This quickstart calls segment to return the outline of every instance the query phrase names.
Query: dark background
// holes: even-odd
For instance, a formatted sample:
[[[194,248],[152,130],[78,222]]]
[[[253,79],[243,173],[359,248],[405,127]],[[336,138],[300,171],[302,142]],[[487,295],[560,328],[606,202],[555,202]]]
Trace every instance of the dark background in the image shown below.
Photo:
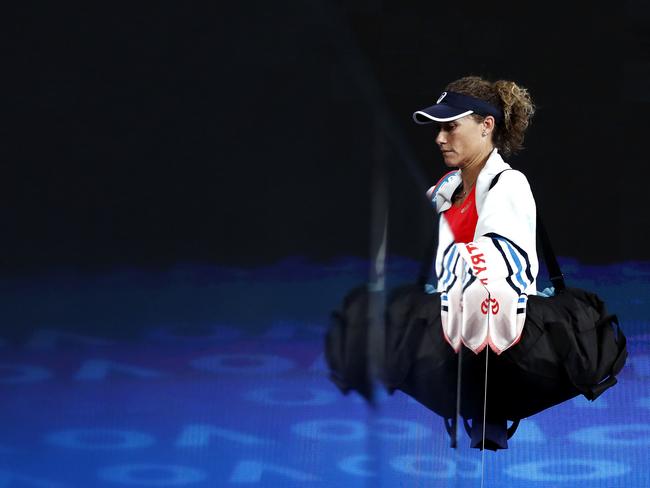
[[[30,273],[57,267],[92,269],[120,266],[165,267],[182,261],[256,267],[296,255],[323,262],[341,255],[367,256],[369,246],[370,174],[378,153],[387,161],[390,205],[389,253],[420,257],[431,231],[431,211],[422,192],[445,171],[429,128],[413,125],[411,112],[433,103],[448,81],[470,74],[515,80],[529,89],[539,107],[522,153],[509,161],[527,174],[559,254],[594,263],[650,259],[644,236],[649,223],[646,184],[650,66],[647,57],[650,8],[641,0],[615,5],[522,2],[510,4],[447,2],[292,0],[281,2],[116,4],[22,4],[4,16],[2,152],[0,186],[2,232],[0,263],[3,273]]]

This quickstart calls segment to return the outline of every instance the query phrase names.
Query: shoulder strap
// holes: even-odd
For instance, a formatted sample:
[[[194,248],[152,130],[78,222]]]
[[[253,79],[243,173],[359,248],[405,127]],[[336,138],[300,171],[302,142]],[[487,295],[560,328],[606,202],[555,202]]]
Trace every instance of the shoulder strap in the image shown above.
[[[564,290],[566,287],[563,275],[554,251],[540,215],[539,208],[537,206],[536,222],[537,238],[541,246],[542,256],[546,265],[550,280],[556,291]],[[421,264],[417,280],[417,285],[423,288],[429,282],[437,248],[438,228],[435,227],[429,245],[426,250],[424,258]],[[500,177],[504,172],[512,169],[512,168],[501,171],[494,176],[488,189],[489,192],[498,182]],[[441,217],[436,213],[439,219]]]
[[[537,217],[536,221],[537,225],[537,237],[541,244],[542,254],[547,267],[549,278],[557,292],[565,289],[566,287],[563,275],[544,225],[538,207],[537,210]]]
[[[508,168],[510,169],[506,169],[496,174],[493,178],[488,189],[488,191],[492,189],[498,182],[501,175],[505,172],[512,169],[513,168]]]

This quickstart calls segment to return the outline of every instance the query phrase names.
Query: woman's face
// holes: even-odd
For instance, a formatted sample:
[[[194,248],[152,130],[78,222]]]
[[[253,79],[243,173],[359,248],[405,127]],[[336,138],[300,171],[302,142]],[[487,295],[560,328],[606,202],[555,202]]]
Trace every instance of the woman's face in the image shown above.
[[[485,155],[487,138],[482,135],[485,126],[469,115],[453,121],[440,123],[438,124],[439,131],[436,137],[435,141],[441,151],[445,164],[449,167],[462,168]]]

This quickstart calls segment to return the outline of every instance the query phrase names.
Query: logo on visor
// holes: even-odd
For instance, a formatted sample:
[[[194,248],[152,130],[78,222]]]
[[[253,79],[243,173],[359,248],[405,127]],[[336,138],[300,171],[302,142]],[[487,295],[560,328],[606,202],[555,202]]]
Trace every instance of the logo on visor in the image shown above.
[[[436,103],[438,104],[439,103],[444,99],[447,94],[447,92],[443,92],[438,99]]]

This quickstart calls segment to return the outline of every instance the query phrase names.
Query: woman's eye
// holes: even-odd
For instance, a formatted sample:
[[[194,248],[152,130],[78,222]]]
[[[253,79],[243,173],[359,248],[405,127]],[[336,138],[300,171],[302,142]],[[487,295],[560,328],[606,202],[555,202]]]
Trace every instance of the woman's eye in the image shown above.
[[[457,126],[457,124],[452,124],[447,123],[439,125],[435,130],[436,135],[440,132],[450,132],[454,130]]]

